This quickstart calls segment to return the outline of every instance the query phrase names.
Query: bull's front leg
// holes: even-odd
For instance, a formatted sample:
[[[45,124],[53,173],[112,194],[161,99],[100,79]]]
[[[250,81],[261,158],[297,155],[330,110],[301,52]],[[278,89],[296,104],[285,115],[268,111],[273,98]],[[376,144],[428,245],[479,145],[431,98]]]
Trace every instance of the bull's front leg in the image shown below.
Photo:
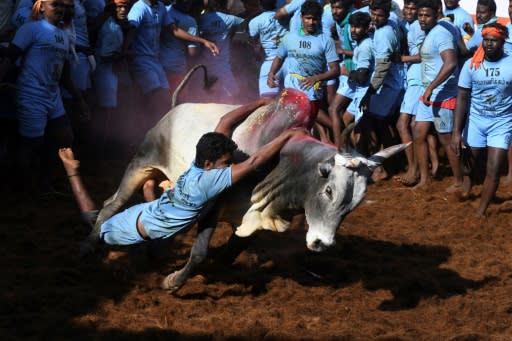
[[[162,288],[171,292],[178,290],[186,281],[189,277],[191,272],[195,269],[195,267],[206,259],[208,252],[208,246],[215,227],[215,223],[212,227],[200,228],[197,238],[192,247],[189,258],[186,264],[183,268],[172,273],[165,278],[162,283]]]

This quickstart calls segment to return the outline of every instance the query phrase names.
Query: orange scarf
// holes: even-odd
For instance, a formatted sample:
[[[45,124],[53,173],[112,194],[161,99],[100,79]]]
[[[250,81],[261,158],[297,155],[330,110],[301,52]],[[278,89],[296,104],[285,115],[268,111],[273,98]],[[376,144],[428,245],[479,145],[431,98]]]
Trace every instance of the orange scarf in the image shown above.
[[[474,55],[470,64],[470,69],[478,69],[481,65],[483,61],[485,56],[485,52],[483,46],[483,41],[476,51]],[[505,40],[508,36],[508,32],[500,30],[495,27],[484,27],[482,31],[482,37],[489,35],[496,38]]]

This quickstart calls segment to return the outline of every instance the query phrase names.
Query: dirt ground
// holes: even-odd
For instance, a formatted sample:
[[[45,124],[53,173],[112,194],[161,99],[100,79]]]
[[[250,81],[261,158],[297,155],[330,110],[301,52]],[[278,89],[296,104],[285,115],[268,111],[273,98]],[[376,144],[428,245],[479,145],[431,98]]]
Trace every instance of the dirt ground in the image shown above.
[[[512,187],[501,189],[487,219],[474,218],[474,213],[480,188],[473,188],[474,200],[462,202],[442,191],[449,183],[449,178],[434,181],[431,191],[419,191],[406,188],[390,180],[370,186],[365,202],[347,217],[337,235],[337,245],[325,253],[310,253],[305,246],[305,228],[300,218],[295,220],[291,230],[284,233],[258,232],[232,265],[221,264],[216,257],[231,234],[231,227],[221,223],[213,236],[211,257],[179,291],[171,295],[159,288],[160,281],[169,273],[183,265],[194,240],[195,228],[169,242],[159,256],[151,255],[145,246],[115,250],[104,246],[91,259],[78,259],[78,243],[87,233],[72,199],[28,197],[4,192],[1,205],[0,256],[0,334],[3,340],[81,340],[164,340],[454,340],[512,340],[512,239],[510,235],[512,216]],[[123,161],[97,162],[93,165],[83,161],[84,180],[90,187],[92,196],[99,201],[109,196],[117,185],[125,165]]]

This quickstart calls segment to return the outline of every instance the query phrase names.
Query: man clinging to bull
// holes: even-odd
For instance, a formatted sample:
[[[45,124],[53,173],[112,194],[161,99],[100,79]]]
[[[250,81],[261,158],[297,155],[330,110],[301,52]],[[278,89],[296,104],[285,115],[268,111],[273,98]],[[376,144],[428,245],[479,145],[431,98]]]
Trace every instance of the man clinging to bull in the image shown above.
[[[268,103],[269,99],[261,99],[233,110],[222,117],[214,132],[203,134],[196,146],[196,157],[190,168],[179,177],[174,188],[165,190],[159,199],[133,206],[113,216],[103,223],[98,237],[108,245],[128,245],[140,243],[148,240],[169,238],[203,220],[207,220],[212,200],[225,190],[277,155],[286,142],[293,137],[307,135],[303,128],[285,130],[272,141],[265,145],[243,162],[232,164],[233,153],[237,148],[237,144],[230,138],[235,127],[257,108]],[[76,200],[87,223],[93,228],[97,211],[82,182],[78,171],[80,163],[75,159],[71,149],[67,148],[58,151],[67,174]],[[81,251],[92,251],[93,245],[83,244],[87,248]]]

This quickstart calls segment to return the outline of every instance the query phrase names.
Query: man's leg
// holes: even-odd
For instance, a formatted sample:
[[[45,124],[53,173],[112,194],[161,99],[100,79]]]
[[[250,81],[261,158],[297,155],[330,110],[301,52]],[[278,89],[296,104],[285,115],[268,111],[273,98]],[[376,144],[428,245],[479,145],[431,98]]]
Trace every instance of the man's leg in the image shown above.
[[[418,180],[418,172],[417,165],[414,154],[414,148],[406,148],[404,152],[405,152],[408,164],[406,173],[397,177],[396,180],[405,185],[408,186],[414,185]],[[412,141],[411,120],[412,115],[401,113],[398,119],[397,124],[397,129],[401,139],[402,143],[406,143]]]
[[[505,178],[503,183],[506,185],[508,185],[512,184],[512,145],[511,145],[508,150],[507,159],[508,157],[508,169],[506,178]]]
[[[340,113],[344,113],[348,104],[350,100],[346,97],[339,94],[336,94],[329,106],[328,111],[332,124],[333,138],[334,142],[339,150],[342,146],[341,135],[343,124],[340,117]]]
[[[454,179],[454,183],[446,189],[447,192],[452,193],[458,191],[462,191],[463,195],[467,195],[467,189],[463,188],[464,180],[462,173],[462,169],[460,160],[453,150],[450,146],[451,140],[451,133],[438,133],[439,139],[445,150],[450,166],[452,170]]]
[[[500,176],[500,172],[501,166],[505,160],[507,156],[507,150],[499,148],[492,147],[488,147],[488,152],[486,170],[486,174],[483,185],[481,195],[480,204],[478,210],[478,215],[484,216],[487,208],[490,202],[495,195],[499,184]]]
[[[420,188],[425,186],[429,184],[431,180],[428,171],[428,159],[426,139],[431,123],[427,121],[417,121],[413,131],[414,145],[414,153],[415,153],[419,171],[420,175],[419,181],[415,188]]]

